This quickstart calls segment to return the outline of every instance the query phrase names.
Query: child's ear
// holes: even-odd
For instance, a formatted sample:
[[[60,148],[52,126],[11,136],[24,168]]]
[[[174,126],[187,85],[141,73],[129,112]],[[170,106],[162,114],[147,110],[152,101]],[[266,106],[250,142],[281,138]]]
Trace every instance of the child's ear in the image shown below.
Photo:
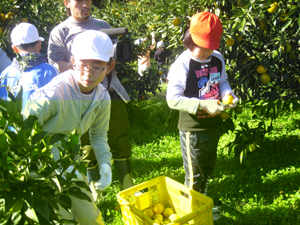
[[[113,69],[115,65],[115,64],[114,60],[109,66],[107,70],[106,74],[109,74]]]
[[[19,51],[17,47],[18,46],[12,45],[11,46],[14,51],[14,52],[18,53]]]
[[[75,64],[75,60],[73,56],[72,55],[70,60],[73,66]]]

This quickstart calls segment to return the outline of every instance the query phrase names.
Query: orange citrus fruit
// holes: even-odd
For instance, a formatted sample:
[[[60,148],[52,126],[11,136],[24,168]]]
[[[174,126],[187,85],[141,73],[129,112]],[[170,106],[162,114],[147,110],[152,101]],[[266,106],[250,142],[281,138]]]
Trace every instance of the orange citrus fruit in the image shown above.
[[[235,98],[231,95],[227,95],[223,97],[222,102],[227,105],[229,105],[233,104],[233,99]]]
[[[265,20],[260,20],[259,26],[259,30],[261,31],[265,31],[267,26],[267,24]]]
[[[277,2],[274,3],[270,5],[272,6],[269,8],[268,7],[268,12],[273,13],[275,13],[276,12],[278,7]]]
[[[163,212],[164,217],[169,218],[170,215],[174,214],[174,210],[171,208],[170,207],[166,207]]]
[[[153,207],[153,211],[157,214],[162,214],[164,210],[164,208],[163,204],[159,203],[156,203]]]
[[[286,18],[285,18],[287,15],[287,13],[281,13],[279,17],[279,20],[282,22],[286,22]]]
[[[267,69],[268,68],[264,68],[262,65],[258,65],[257,70],[258,73],[261,74],[266,73]]]
[[[263,84],[265,84],[269,83],[271,79],[270,75],[266,74],[268,73],[263,73],[262,75],[261,73],[260,79]]]
[[[177,26],[181,23],[179,19],[178,18],[174,18],[173,22],[171,23],[175,26]]]
[[[282,46],[281,49],[282,47],[283,52],[289,53],[292,49],[291,45],[288,43],[287,42],[286,46]]]
[[[229,46],[233,46],[235,42],[233,39],[229,38],[228,38],[226,42],[226,45]]]
[[[146,209],[144,212],[144,214],[150,218],[152,218],[154,215],[154,213],[152,209]]]

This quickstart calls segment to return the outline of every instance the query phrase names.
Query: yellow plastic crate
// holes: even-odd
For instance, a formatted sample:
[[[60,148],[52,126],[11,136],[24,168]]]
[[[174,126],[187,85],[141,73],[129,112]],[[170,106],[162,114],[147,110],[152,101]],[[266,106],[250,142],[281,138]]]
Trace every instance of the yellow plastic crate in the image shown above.
[[[161,203],[166,207],[172,207],[180,217],[171,224],[181,225],[185,224],[206,225],[213,225],[213,217],[212,213],[213,203],[213,199],[193,190],[178,182],[164,176],[161,176],[122,191],[117,194],[118,201],[120,205],[122,213],[122,218],[125,225],[152,225],[154,221],[142,213],[145,209],[152,208],[155,203]]]

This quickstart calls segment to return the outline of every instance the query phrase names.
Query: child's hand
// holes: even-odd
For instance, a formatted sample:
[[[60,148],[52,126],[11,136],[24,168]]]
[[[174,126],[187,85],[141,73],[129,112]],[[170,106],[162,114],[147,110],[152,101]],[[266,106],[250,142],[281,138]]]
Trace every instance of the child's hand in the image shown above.
[[[200,100],[199,107],[197,107],[201,110],[205,110],[208,114],[213,115],[218,114],[225,110],[224,106],[220,105],[220,104],[219,100]]]
[[[222,99],[222,103],[225,103],[224,106],[226,109],[230,109],[236,107],[239,101],[239,100],[236,95],[235,96],[233,92],[229,92],[227,93],[226,94]]]
[[[112,180],[112,174],[110,165],[106,164],[108,163],[104,163],[101,165],[100,172],[101,179],[94,184],[95,188],[98,189],[103,190],[109,186],[111,184]]]

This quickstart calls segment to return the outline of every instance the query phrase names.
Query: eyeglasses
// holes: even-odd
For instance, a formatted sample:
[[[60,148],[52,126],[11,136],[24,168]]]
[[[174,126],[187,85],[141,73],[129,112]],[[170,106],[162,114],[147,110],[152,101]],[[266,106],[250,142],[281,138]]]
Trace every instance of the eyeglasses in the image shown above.
[[[109,65],[106,67],[96,67],[82,66],[74,64],[73,65],[73,66],[76,70],[80,71],[84,71],[88,72],[88,70],[89,70],[95,74],[100,73],[109,67]]]

